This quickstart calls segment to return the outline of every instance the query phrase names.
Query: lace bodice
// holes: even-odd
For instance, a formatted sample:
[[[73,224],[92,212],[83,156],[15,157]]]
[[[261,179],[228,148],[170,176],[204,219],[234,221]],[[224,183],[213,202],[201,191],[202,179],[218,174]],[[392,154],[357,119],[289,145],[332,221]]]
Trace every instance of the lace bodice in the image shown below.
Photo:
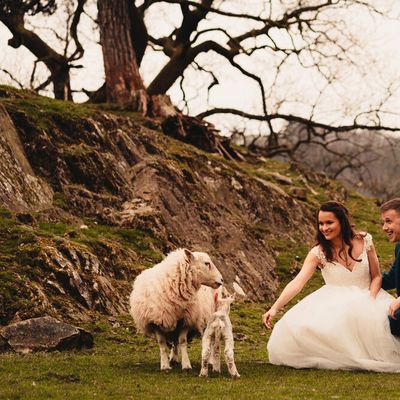
[[[369,288],[371,280],[369,268],[369,264],[367,252],[372,247],[372,239],[371,235],[367,233],[364,237],[364,246],[360,257],[358,257],[359,261],[354,264],[352,272],[343,265],[336,261],[330,262],[327,261],[323,252],[320,246],[313,247],[310,252],[316,256],[320,261],[320,265],[323,278],[327,285],[346,286],[357,286],[361,288]]]

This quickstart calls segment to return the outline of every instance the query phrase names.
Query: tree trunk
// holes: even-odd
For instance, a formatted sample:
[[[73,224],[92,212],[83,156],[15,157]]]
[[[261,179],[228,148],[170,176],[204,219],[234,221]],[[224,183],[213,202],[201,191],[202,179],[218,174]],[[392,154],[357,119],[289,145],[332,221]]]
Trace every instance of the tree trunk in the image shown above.
[[[128,107],[146,114],[147,110],[147,93],[140,74],[135,51],[132,40],[132,21],[130,18],[131,13],[129,7],[129,0],[98,0],[99,22],[101,43],[102,47],[106,80],[106,100],[124,107]]]

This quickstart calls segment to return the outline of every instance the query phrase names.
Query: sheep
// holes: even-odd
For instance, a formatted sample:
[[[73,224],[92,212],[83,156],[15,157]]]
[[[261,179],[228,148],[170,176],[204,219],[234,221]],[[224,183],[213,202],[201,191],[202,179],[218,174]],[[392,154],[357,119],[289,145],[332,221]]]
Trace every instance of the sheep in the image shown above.
[[[209,320],[202,339],[202,356],[201,369],[199,377],[208,377],[208,363],[211,362],[213,366],[213,372],[220,373],[220,348],[221,336],[224,340],[224,351],[225,359],[230,375],[235,378],[239,378],[240,376],[237,370],[234,359],[234,342],[231,322],[229,317],[230,305],[234,301],[235,295],[218,299],[218,292],[215,295],[215,307],[216,311],[212,314]]]
[[[191,252],[186,249],[178,249],[170,254],[160,263],[144,271],[135,279],[130,297],[130,312],[138,330],[146,335],[156,337],[160,350],[160,367],[161,371],[170,370],[170,361],[178,361],[178,350],[180,350],[183,370],[191,370],[191,365],[187,350],[187,339],[190,335],[203,333],[210,315],[214,312],[214,291],[223,284],[223,277],[206,253],[200,252]],[[173,345],[169,359],[167,352],[167,344]]]

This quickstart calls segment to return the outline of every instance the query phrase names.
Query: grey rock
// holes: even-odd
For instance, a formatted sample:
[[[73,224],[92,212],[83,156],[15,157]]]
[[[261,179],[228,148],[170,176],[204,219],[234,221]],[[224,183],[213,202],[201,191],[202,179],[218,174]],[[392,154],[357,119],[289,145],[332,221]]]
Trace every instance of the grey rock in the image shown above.
[[[16,211],[29,211],[33,209],[37,210],[47,208],[51,205],[53,193],[49,185],[41,179],[34,173],[25,153],[23,146],[16,129],[3,105],[0,105],[0,157],[1,161],[0,176],[0,204]]]
[[[11,349],[12,350],[19,353],[27,353],[39,351],[60,351],[93,347],[93,336],[88,332],[75,326],[60,321],[51,317],[48,316],[30,319],[12,324],[0,330],[0,351],[3,352]]]

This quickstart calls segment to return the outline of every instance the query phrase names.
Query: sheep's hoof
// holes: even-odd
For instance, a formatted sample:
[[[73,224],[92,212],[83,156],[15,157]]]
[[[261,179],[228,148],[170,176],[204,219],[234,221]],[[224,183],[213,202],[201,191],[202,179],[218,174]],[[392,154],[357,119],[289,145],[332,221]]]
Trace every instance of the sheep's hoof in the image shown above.
[[[208,373],[201,373],[200,372],[199,377],[208,377]]]
[[[163,372],[167,372],[167,373],[173,369],[170,367],[161,367],[161,371]]]
[[[192,371],[192,367],[186,367],[181,369],[183,370],[181,371],[188,372]]]

